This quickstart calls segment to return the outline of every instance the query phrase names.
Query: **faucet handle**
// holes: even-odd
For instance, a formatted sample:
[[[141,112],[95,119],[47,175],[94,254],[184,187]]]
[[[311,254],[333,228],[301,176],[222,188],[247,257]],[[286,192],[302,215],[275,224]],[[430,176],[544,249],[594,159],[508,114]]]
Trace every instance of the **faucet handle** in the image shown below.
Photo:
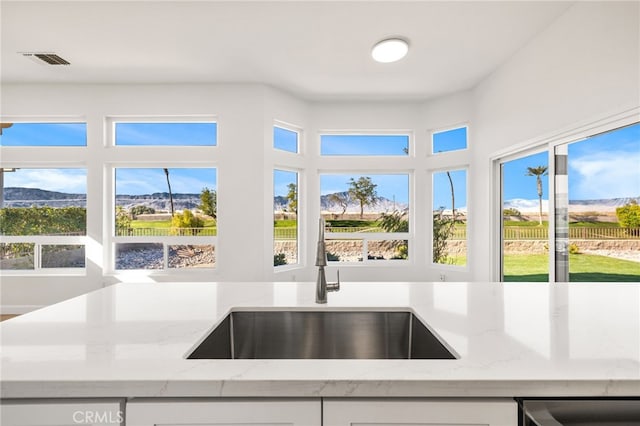
[[[339,291],[340,287],[340,277],[339,270],[337,270],[337,282],[329,283],[327,283],[327,291]]]

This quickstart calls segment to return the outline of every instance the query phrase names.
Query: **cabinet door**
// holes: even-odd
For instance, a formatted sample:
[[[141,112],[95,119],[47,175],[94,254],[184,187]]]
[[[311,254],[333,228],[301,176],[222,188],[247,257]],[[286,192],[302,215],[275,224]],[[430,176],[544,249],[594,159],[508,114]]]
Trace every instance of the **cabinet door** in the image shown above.
[[[157,425],[168,426],[194,425],[203,426],[261,426],[265,425],[274,426],[321,426],[321,404],[320,399],[278,399],[273,400],[263,399],[198,399],[194,400],[176,399],[135,399],[127,403],[126,420],[126,426],[153,426]]]
[[[87,400],[55,399],[35,400],[3,400],[0,406],[0,425],[6,426],[124,426],[124,404],[123,400],[112,399],[108,400]]]
[[[325,399],[323,406],[323,426],[390,426],[411,424],[411,426],[513,426],[518,424],[517,417],[517,406],[515,401],[507,399],[380,399]]]

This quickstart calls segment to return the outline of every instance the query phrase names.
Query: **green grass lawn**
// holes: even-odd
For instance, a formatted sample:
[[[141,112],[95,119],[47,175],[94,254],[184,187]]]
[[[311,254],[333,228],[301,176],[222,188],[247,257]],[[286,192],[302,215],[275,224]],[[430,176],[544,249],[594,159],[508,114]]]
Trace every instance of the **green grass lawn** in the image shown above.
[[[640,282],[640,263],[636,262],[589,254],[570,254],[569,259],[570,281],[575,282],[605,281],[610,282]],[[531,255],[504,255],[504,281],[548,281],[548,254],[533,254]]]

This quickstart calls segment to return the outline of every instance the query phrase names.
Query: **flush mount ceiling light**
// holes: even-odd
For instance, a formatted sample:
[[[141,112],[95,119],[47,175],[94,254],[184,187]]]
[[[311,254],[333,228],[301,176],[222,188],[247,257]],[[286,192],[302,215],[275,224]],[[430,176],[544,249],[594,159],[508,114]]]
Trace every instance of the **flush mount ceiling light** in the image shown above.
[[[377,43],[373,46],[371,54],[375,61],[383,63],[388,63],[395,62],[405,57],[408,52],[409,45],[407,41],[401,38],[388,38]]]

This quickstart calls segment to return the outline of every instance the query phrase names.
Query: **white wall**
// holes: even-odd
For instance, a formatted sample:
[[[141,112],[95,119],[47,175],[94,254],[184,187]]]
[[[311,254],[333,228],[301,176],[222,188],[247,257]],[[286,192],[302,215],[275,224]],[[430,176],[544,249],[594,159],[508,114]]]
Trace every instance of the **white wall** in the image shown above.
[[[473,228],[472,252],[474,256],[473,276],[475,280],[491,280],[491,265],[497,260],[491,258],[491,158],[494,154],[508,149],[514,145],[534,143],[535,139],[544,139],[590,122],[640,106],[640,4],[636,2],[578,2],[475,89],[475,111],[472,122],[476,124],[471,131],[473,162],[472,181],[474,185],[472,196],[474,213],[470,224]]]

